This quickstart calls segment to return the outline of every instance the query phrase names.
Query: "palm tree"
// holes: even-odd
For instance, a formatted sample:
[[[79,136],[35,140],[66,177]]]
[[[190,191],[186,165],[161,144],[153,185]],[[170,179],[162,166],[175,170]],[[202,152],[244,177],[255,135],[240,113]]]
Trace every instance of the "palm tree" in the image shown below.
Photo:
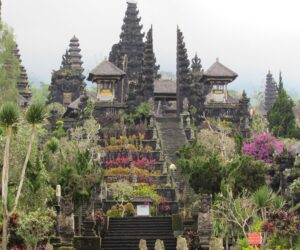
[[[5,250],[7,249],[8,237],[8,221],[9,217],[7,204],[8,194],[8,188],[9,166],[9,152],[12,132],[13,126],[17,123],[19,116],[19,112],[17,106],[13,103],[9,102],[2,105],[0,112],[0,123],[6,130],[6,139],[3,159],[2,178],[2,195],[3,217],[2,240],[2,249]]]
[[[31,137],[29,143],[25,160],[23,165],[19,184],[15,201],[14,207],[10,214],[14,213],[16,211],[18,204],[23,185],[25,178],[26,170],[29,159],[34,141],[36,133],[36,129],[37,125],[43,123],[46,117],[46,110],[44,105],[40,103],[33,103],[29,108],[26,113],[25,117],[28,123],[31,124]]]
[[[262,217],[265,221],[266,217],[266,214],[267,210],[277,210],[281,209],[286,205],[286,201],[285,200],[282,196],[278,196],[278,193],[274,193],[270,187],[266,186],[261,186],[253,195],[253,200],[257,208],[261,211]]]

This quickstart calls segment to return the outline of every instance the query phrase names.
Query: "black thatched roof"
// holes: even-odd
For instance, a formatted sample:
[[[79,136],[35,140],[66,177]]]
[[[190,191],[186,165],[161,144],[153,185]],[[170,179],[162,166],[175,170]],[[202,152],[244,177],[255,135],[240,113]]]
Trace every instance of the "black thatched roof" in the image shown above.
[[[104,60],[95,68],[90,72],[88,79],[89,80],[91,81],[95,76],[119,76],[121,77],[126,75],[126,73],[124,71],[120,69],[112,63],[106,60]]]
[[[206,71],[205,70],[204,76],[211,77],[225,77],[236,78],[238,75],[233,71],[222,64],[220,63],[218,59],[217,59],[215,63]]]
[[[154,83],[154,93],[157,94],[176,94],[177,86],[175,81],[169,80],[155,80]]]

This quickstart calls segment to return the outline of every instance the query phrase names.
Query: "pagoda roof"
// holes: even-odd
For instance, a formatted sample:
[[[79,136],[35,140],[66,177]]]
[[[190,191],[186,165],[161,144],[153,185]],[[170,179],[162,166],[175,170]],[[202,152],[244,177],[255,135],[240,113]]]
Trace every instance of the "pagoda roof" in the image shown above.
[[[113,76],[117,76],[122,77],[126,75],[126,73],[122,70],[120,69],[112,63],[106,60],[104,60],[93,69],[90,73],[88,79],[89,81],[93,80],[94,77],[105,76],[109,76],[107,77]]]
[[[226,78],[231,78],[235,79],[238,75],[233,71],[222,64],[220,63],[218,59],[217,59],[215,63],[207,70],[204,72],[204,76],[209,77]]]
[[[176,94],[177,86],[175,81],[171,80],[155,80],[154,83],[154,93],[157,94]]]

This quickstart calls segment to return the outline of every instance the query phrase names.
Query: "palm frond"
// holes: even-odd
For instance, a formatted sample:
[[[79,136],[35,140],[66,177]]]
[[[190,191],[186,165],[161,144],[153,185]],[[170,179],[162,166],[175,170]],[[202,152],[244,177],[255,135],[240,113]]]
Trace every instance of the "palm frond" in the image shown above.
[[[13,126],[18,120],[19,118],[19,111],[17,105],[11,102],[8,102],[3,104],[0,110],[0,124],[5,127]]]
[[[43,122],[45,120],[46,116],[46,109],[44,104],[38,103],[35,103],[31,104],[26,113],[25,119],[26,117],[27,122],[33,125],[35,124],[39,124]]]

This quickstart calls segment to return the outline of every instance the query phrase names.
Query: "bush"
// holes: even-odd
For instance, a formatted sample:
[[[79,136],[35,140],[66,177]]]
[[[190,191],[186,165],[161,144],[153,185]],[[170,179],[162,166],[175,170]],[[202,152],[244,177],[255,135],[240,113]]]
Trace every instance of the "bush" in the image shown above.
[[[124,212],[125,217],[131,217],[135,216],[136,212],[134,207],[132,203],[127,203],[124,208],[125,208],[125,214]]]
[[[111,209],[106,212],[108,213],[106,213],[108,217],[114,218],[118,218],[122,217],[123,208],[119,205],[113,205]]]
[[[136,188],[135,188],[131,194],[131,197],[151,197],[155,202],[159,202],[158,201],[160,197],[155,190],[155,189],[149,186],[140,186]]]
[[[19,227],[17,231],[18,235],[19,235],[25,239],[27,243],[31,246],[32,249],[36,249],[38,242],[48,238],[50,234],[54,229],[55,221],[55,212],[51,210],[36,210],[38,211],[31,212],[22,216],[21,218]]]
[[[132,203],[127,203],[127,204],[123,206],[118,204],[113,206],[112,207],[111,209],[107,211],[106,215],[112,218],[121,218],[122,216],[123,210],[124,208],[124,216],[127,217],[131,217],[135,216],[136,212]]]
[[[225,169],[226,175],[225,173],[226,183],[230,183],[233,193],[237,194],[241,193],[243,189],[247,189],[248,191],[253,192],[257,190],[257,189],[265,184],[265,176],[266,172],[264,163],[258,160],[256,160],[249,156],[239,156],[232,161],[228,163]]]
[[[264,134],[257,135],[253,140],[253,142],[249,143],[244,143],[243,146],[243,153],[251,156],[255,159],[264,161],[266,163],[272,163],[274,159],[274,154],[278,154],[282,153],[284,148],[284,144],[277,138],[267,133],[262,133]]]
[[[47,149],[53,153],[55,153],[59,147],[59,140],[55,137],[53,137],[47,141],[46,144],[45,143]]]

